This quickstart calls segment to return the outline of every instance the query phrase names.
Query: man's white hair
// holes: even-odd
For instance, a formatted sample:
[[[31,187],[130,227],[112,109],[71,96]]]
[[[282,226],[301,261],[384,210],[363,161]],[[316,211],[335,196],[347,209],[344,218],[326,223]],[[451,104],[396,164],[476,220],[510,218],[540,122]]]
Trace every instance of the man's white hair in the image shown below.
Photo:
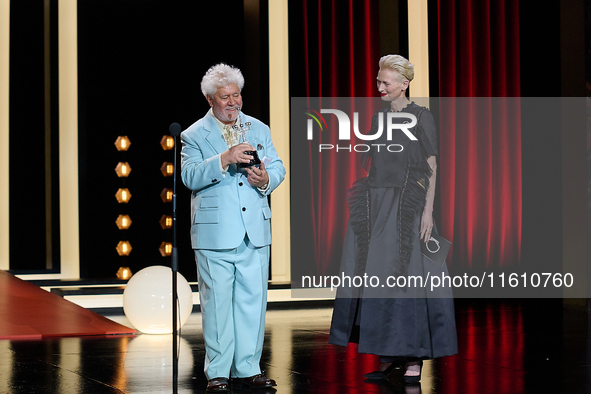
[[[212,66],[206,73],[201,82],[201,88],[202,92],[205,97],[214,95],[219,87],[224,87],[231,84],[236,84],[241,91],[244,85],[244,77],[239,69],[220,62],[219,64]]]

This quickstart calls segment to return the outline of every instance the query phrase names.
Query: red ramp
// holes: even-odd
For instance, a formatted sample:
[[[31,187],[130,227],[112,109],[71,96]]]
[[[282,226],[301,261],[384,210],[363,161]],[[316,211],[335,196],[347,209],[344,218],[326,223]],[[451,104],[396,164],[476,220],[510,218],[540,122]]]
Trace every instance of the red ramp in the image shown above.
[[[115,322],[66,300],[55,294],[46,291],[35,285],[22,280],[0,269],[0,339],[40,339],[50,337],[85,336],[99,335],[136,334],[135,330]]]

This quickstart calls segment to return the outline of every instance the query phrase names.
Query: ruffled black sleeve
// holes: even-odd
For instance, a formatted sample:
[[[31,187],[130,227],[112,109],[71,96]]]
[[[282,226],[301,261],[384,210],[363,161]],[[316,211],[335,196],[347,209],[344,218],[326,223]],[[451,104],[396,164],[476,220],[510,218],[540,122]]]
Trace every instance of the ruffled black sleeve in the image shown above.
[[[419,122],[417,133],[417,137],[419,141],[422,146],[423,152],[426,157],[438,155],[438,141],[436,127],[433,116],[429,110],[425,109],[422,112]]]

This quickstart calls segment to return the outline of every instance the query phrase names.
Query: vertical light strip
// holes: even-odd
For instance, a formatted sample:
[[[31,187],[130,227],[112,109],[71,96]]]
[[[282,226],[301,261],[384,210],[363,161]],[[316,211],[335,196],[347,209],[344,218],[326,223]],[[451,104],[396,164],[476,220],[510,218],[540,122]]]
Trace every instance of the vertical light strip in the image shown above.
[[[77,0],[60,0],[58,5],[59,37],[59,139],[60,209],[60,220],[61,278],[79,278],[80,266],[79,240],[78,181],[78,117],[77,56]]]
[[[0,365],[0,376],[2,376],[0,383],[0,392],[9,392],[13,391],[14,387],[23,383],[17,381],[16,374],[18,377],[17,368],[13,368],[13,364],[17,362],[15,359],[15,352],[13,348],[13,342],[8,340],[2,340],[0,343],[0,352],[3,356],[3,361]],[[0,23],[5,22],[1,18]],[[10,0],[0,0],[2,2]],[[3,13],[0,10],[0,15]]]
[[[408,2],[409,48],[409,61],[415,66],[415,77],[410,86],[410,91],[413,98],[425,98],[429,97],[429,64],[428,19],[428,9],[427,0],[413,0]]]
[[[71,338],[68,340],[59,341],[59,368],[64,371],[80,371],[82,362],[83,353],[81,344],[82,338]],[[65,393],[71,391],[73,387],[82,387],[84,378],[79,373],[73,372],[75,373],[65,373],[59,374],[56,380],[58,387],[61,387],[60,392]]]
[[[273,141],[279,155],[282,159],[287,172],[283,184],[271,194],[271,203],[273,212],[272,227],[273,244],[271,249],[272,255],[272,282],[290,281],[290,259],[291,255],[290,236],[290,189],[289,110],[289,75],[288,36],[288,0],[275,0],[269,2],[269,48],[270,126]]]
[[[10,0],[0,0],[0,269],[5,270],[9,269],[9,52],[10,30]]]
[[[283,376],[288,376],[292,373],[294,366],[292,357],[285,357],[284,354],[292,354],[294,342],[294,330],[292,324],[284,324],[288,319],[293,322],[293,315],[285,316],[286,311],[274,311],[274,315],[267,315],[268,322],[266,328],[269,332],[270,344],[270,349],[282,349],[281,353],[275,352],[271,352],[271,361],[266,369],[267,375],[276,377]]]

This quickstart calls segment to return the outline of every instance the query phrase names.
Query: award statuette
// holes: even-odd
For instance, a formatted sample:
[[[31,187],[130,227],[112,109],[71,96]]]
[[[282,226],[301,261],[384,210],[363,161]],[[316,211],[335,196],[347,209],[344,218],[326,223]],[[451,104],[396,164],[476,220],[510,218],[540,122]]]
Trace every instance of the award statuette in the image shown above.
[[[248,131],[251,127],[251,122],[246,122],[245,124],[239,123],[233,126],[234,131],[241,137],[242,142],[247,142],[245,137]],[[249,163],[239,163],[239,167],[243,168],[248,167],[255,165],[259,165],[261,162],[259,158],[256,150],[251,151],[244,151],[245,154],[253,156]]]

